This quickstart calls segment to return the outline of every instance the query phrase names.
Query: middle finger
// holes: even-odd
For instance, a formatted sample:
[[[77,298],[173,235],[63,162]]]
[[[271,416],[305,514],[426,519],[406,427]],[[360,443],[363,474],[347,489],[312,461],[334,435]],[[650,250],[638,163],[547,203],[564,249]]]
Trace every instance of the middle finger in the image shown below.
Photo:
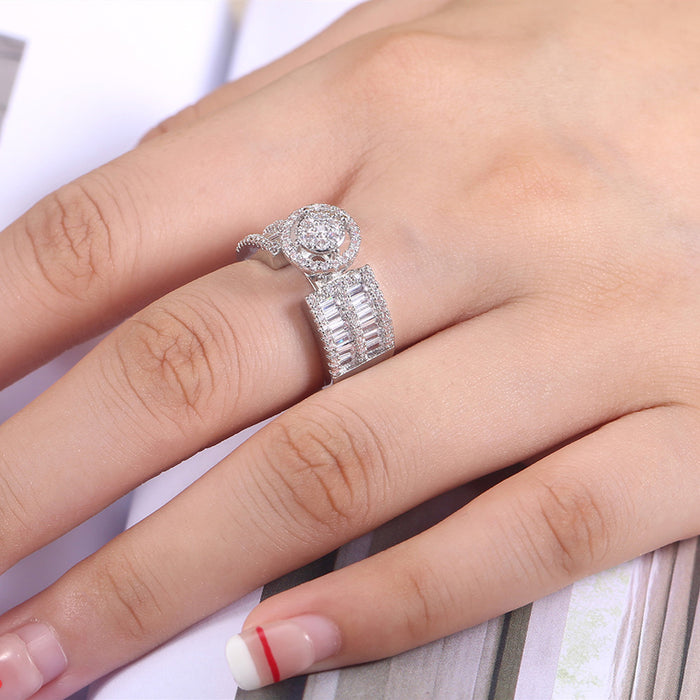
[[[321,385],[322,361],[302,305],[308,285],[301,273],[290,267],[275,272],[254,260],[223,268],[164,297],[118,328],[68,374],[34,402],[0,427],[0,514],[4,545],[0,566],[8,566],[90,516],[138,484],[209,445],[300,400]],[[405,227],[387,220],[367,229],[361,257],[367,251],[394,318],[398,350],[456,322],[504,303],[512,293],[511,286],[495,286],[486,280],[493,268],[512,266],[485,253],[469,262],[476,273],[465,277],[455,263],[457,251],[443,269],[415,262],[430,257],[421,249],[420,236],[407,235]],[[352,204],[361,223],[368,219],[359,201]]]

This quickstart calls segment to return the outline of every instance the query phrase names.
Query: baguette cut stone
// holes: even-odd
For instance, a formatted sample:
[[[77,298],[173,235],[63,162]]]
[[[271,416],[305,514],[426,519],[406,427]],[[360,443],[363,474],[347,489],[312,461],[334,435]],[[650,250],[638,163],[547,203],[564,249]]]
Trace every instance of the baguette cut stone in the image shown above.
[[[394,338],[392,322],[386,303],[370,266],[363,267],[345,272],[306,297],[315,332],[325,356],[331,382],[335,382],[352,374],[393,354],[394,348]]]

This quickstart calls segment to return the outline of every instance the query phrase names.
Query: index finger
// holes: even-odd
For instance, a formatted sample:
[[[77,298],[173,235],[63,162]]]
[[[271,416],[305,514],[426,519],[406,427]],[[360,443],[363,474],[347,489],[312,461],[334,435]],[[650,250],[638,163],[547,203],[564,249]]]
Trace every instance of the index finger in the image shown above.
[[[144,145],[52,193],[0,234],[0,317],[4,326],[0,349],[0,388],[63,350],[110,327],[147,302],[196,277],[233,261],[236,240],[295,208],[299,201],[332,200],[341,189],[352,159],[353,145],[337,114],[342,107],[335,90],[326,85],[324,64],[313,64],[181,132]]]
[[[143,137],[144,141],[168,132],[183,128],[282,77],[291,71],[318,58],[352,39],[384,27],[417,19],[445,4],[449,0],[371,0],[352,7],[337,20],[309,40],[278,59],[251,72],[232,82],[226,84],[158,124]]]

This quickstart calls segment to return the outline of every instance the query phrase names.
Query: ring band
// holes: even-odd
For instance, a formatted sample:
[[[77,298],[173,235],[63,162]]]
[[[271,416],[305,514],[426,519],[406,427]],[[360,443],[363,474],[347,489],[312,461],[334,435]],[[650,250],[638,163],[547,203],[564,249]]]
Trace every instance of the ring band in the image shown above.
[[[304,273],[315,290],[305,298],[315,334],[322,350],[330,384],[339,381],[391,356],[394,352],[394,337],[393,324],[386,302],[369,264],[355,269],[348,269],[357,256],[361,238],[358,225],[344,210],[329,204],[314,204],[298,209],[285,219],[276,221],[266,227],[262,234],[252,234],[241,240],[236,249],[237,260],[259,259],[276,270],[291,263]]]

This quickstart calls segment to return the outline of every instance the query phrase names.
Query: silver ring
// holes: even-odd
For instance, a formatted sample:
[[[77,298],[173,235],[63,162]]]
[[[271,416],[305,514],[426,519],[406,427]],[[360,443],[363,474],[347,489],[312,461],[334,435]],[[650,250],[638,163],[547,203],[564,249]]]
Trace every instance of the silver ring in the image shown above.
[[[276,221],[266,227],[262,234],[251,234],[240,241],[236,250],[238,260],[259,259],[276,270],[291,263],[304,273],[315,290],[305,298],[313,328],[323,353],[330,384],[334,383],[391,356],[394,352],[394,337],[393,324],[386,302],[369,265],[349,270],[357,255],[361,239],[358,225],[344,210],[329,204],[313,204],[296,210],[285,219]]]

